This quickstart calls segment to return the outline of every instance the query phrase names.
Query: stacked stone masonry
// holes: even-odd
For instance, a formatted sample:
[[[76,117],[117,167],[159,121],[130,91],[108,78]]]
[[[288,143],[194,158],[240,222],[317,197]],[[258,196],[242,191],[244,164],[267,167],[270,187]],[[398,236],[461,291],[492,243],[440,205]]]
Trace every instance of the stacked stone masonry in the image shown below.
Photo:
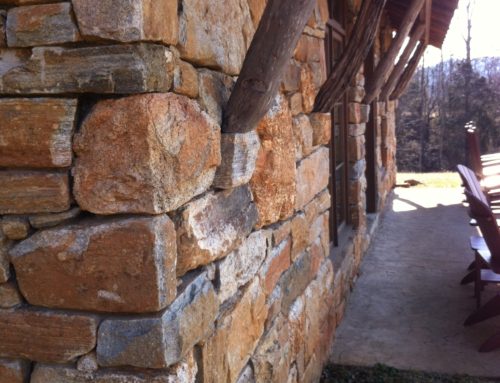
[[[365,129],[370,107],[362,104],[365,80],[362,71],[350,89],[348,150],[352,169],[349,184],[353,229],[345,249],[332,249],[330,234],[332,199],[329,191],[332,115],[312,112],[315,97],[326,78],[325,25],[328,18],[327,0],[318,1],[288,65],[273,104],[254,131],[243,134],[220,134],[223,112],[266,4],[266,0],[0,0],[0,223],[0,383],[106,383],[133,383],[317,382],[328,357],[335,332],[368,242],[365,208]],[[392,186],[394,171],[394,103],[380,103],[377,123],[379,146],[376,163],[386,177],[378,184],[381,204]]]

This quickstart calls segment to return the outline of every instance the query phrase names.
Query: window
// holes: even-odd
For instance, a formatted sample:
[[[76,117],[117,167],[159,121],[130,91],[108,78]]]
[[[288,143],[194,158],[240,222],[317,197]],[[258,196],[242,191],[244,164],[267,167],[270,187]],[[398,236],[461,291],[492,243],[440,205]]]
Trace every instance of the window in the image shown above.
[[[348,168],[349,164],[347,146],[347,93],[345,93],[339,101],[334,106],[332,113],[332,140],[330,146],[330,191],[332,199],[333,214],[330,215],[330,224],[331,236],[335,246],[339,246],[339,240],[349,223],[348,176]],[[329,9],[330,15],[327,25],[326,47],[327,59],[327,73],[330,74],[338,61],[342,53],[345,46],[345,0],[329,0]]]

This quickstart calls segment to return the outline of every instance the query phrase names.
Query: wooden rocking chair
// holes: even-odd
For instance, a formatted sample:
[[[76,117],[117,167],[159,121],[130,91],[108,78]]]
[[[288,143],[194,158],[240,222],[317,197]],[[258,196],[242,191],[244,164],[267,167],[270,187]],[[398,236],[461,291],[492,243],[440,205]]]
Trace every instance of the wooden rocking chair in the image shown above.
[[[465,192],[471,213],[476,218],[488,249],[479,250],[475,251],[477,264],[483,263],[487,265],[489,269],[475,268],[476,274],[476,293],[480,296],[480,290],[485,283],[500,283],[500,231],[495,218],[491,209],[482,199],[481,195],[466,190]],[[500,294],[497,294],[484,305],[475,310],[466,320],[464,325],[468,326],[496,316],[500,315]],[[483,352],[492,351],[500,346],[500,332],[491,337],[482,344],[479,351]]]

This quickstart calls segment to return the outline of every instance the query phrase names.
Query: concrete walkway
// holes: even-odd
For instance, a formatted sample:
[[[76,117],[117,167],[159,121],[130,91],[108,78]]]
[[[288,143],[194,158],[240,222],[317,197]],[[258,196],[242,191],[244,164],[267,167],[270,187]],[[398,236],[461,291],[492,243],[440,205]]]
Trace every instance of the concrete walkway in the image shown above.
[[[500,329],[500,316],[468,328],[461,324],[475,306],[472,285],[460,286],[459,282],[472,258],[472,253],[468,247],[468,238],[474,231],[468,224],[465,208],[461,205],[462,195],[460,189],[397,188],[392,200],[388,205],[371,246],[363,262],[360,275],[349,300],[345,316],[338,329],[332,359],[334,363],[354,365],[370,365],[381,363],[398,368],[435,372],[468,374],[475,376],[500,377],[500,350],[489,353],[478,353],[477,349],[483,341]],[[495,286],[488,287],[484,297],[485,301],[495,292]]]

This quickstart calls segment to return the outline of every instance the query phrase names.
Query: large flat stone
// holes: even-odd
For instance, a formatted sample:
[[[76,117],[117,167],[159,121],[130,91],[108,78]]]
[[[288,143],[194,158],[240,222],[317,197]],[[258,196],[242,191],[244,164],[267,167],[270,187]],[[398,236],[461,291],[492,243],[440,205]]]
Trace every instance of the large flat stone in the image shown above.
[[[213,181],[216,169],[220,162],[220,128],[206,113],[202,112],[196,103],[188,98],[171,93],[137,95],[115,100],[106,100],[98,103],[84,122],[80,133],[76,136],[74,145],[77,159],[74,171],[75,182],[74,189],[75,197],[81,208],[97,214],[134,213],[156,214],[174,210],[209,188]]]
[[[259,137],[255,131],[251,131],[246,133],[224,133],[221,137],[221,153],[223,153],[221,165],[217,169],[214,181],[214,186],[223,189],[230,189],[248,183],[255,172],[256,162],[260,147]]]
[[[77,104],[77,99],[37,98],[2,98],[0,102],[0,145],[0,167],[24,167],[37,168],[70,167],[72,162],[72,156],[71,141],[75,123]]]
[[[72,10],[71,3],[67,2],[60,3],[24,6],[12,8],[8,11],[6,29],[7,43],[9,47],[21,47],[42,46],[76,42],[80,40],[80,35],[72,15]]]
[[[20,309],[18,310],[0,310],[0,356],[12,358],[23,358],[35,361],[62,363],[70,361],[76,357],[87,353],[95,347],[98,321],[96,317],[80,314],[68,314],[55,312]]]
[[[198,369],[194,358],[191,353],[188,357],[177,365],[167,370],[159,371],[150,370],[148,371],[132,371],[100,370],[93,372],[88,372],[80,371],[71,367],[43,364],[37,364],[32,373],[30,383],[86,383],[90,382],[97,383],[195,383]]]
[[[290,327],[284,316],[279,316],[273,323],[272,327],[263,335],[255,352],[251,359],[255,370],[255,383],[283,383],[287,382],[288,373],[295,356],[293,352],[292,345],[290,339]]]
[[[14,307],[20,305],[22,302],[22,298],[20,293],[15,283],[11,281],[5,283],[0,283],[0,309],[6,309]],[[1,383],[1,378],[0,381]]]
[[[269,111],[259,124],[257,131],[260,137],[261,145],[257,159],[255,171],[250,182],[256,205],[259,212],[259,219],[258,226],[264,226],[289,217],[293,214],[295,199],[295,180],[296,176],[295,157],[293,142],[292,119],[287,100],[282,97],[277,97]]]
[[[0,55],[3,59],[0,63],[0,92],[4,94],[56,94],[79,93],[107,93],[126,94],[148,92],[166,92],[171,88],[173,76],[173,56],[169,49],[160,45],[142,43],[134,45],[116,45],[72,48],[52,47],[37,47],[32,49],[0,50]]]
[[[104,321],[99,328],[97,355],[99,364],[103,366],[118,366],[125,365],[149,368],[164,368],[180,361],[194,345],[205,338],[212,331],[214,322],[218,311],[218,303],[212,284],[207,278],[206,273],[202,273],[193,279],[187,278],[178,297],[164,313],[151,317],[119,319],[109,319]]]
[[[20,359],[6,359],[0,358],[0,383],[24,383],[28,380],[30,369],[30,364],[28,361]]]
[[[0,170],[0,214],[18,214],[41,213],[59,212],[67,210],[70,206],[70,198],[68,174],[43,171],[22,171]]]
[[[181,30],[178,47],[182,58],[202,66],[220,69],[227,74],[234,75],[238,74],[255,30],[251,18],[247,0],[217,0],[207,3],[196,0],[181,0],[181,12],[179,21]]]
[[[258,213],[252,200],[252,196],[248,186],[242,186],[228,191],[207,194],[203,197],[189,203],[176,219],[177,223],[177,238],[178,248],[177,271],[178,275],[182,275],[188,271],[209,263],[224,256],[236,247],[251,231],[258,218]]]
[[[242,244],[239,248],[233,251],[218,263],[218,283],[219,289],[218,296],[221,303],[236,293],[239,287],[243,286],[254,277],[266,257],[270,243],[270,233],[261,230],[251,234]]]
[[[304,159],[298,164],[296,181],[297,189],[297,197],[295,201],[295,206],[296,210],[300,210],[319,193],[328,186],[330,172],[329,171],[329,149],[321,146],[320,148]]]
[[[275,288],[282,274],[290,267],[291,261],[291,245],[292,241],[289,237],[287,240],[283,240],[280,244],[272,249],[265,260],[259,273],[264,291],[269,296]]]
[[[107,220],[90,220],[74,226],[67,226],[41,231],[15,246],[10,252],[21,291],[29,303],[40,306],[59,308],[116,312],[151,312],[161,310],[176,297],[175,258],[176,254],[175,231],[173,224],[166,215],[153,217],[124,218]]]
[[[166,44],[176,44],[178,32],[178,0],[110,0],[106,1],[98,0],[72,0],[76,18],[80,32],[85,38],[111,40],[123,42],[148,41],[160,41]]]
[[[241,298],[230,312],[223,316],[218,322],[214,335],[205,342],[202,347],[202,357],[201,361],[203,368],[203,383],[236,382],[241,372],[247,363],[264,331],[264,326],[268,313],[268,308],[265,302],[265,295],[260,286],[259,278],[255,278],[245,290]]]

